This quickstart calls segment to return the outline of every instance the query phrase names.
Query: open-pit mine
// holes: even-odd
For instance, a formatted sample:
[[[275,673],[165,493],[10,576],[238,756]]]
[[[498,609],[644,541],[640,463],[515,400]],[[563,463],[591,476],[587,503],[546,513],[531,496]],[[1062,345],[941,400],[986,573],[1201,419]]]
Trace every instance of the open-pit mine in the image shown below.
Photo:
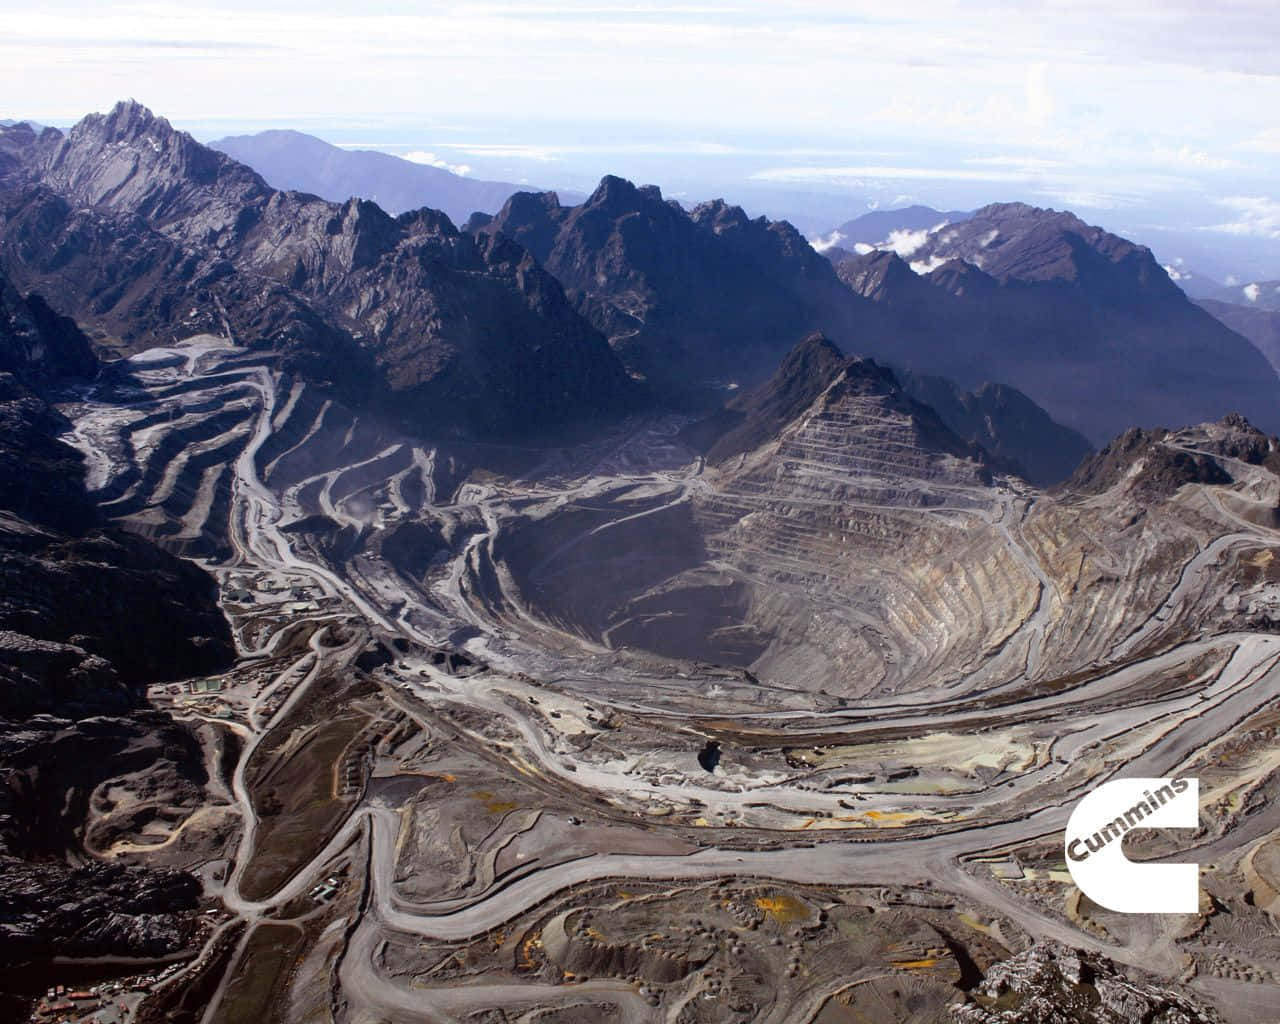
[[[201,564],[216,577],[239,655],[229,672],[150,688],[149,701],[188,727],[203,749],[205,782],[181,799],[146,772],[104,782],[89,800],[84,843],[109,862],[191,870],[203,883],[203,926],[189,956],[129,1002],[140,1021],[820,1022],[1072,1020],[1272,1022],[1280,1005],[1280,633],[1280,459],[1275,442],[1238,417],[1178,431],[1128,434],[1047,493],[962,445],[873,363],[852,360],[772,430],[740,430],[718,446],[690,442],[689,417],[639,415],[585,443],[540,449],[408,436],[315,390],[264,353],[209,334],[121,359],[60,404],[95,499],[115,523]],[[1129,836],[1129,855],[1202,864],[1199,913],[1126,916],[1093,904],[1072,885],[1061,846],[1074,804],[1113,776],[1198,777],[1202,802],[1199,830]]]

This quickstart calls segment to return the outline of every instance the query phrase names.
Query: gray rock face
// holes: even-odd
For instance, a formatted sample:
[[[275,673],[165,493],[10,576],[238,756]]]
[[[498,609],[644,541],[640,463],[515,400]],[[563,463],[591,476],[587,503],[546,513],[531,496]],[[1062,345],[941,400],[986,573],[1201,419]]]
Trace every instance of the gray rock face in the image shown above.
[[[1231,415],[1212,425],[1189,444],[1188,436],[1199,432],[1131,429],[1082,462],[1064,486],[1079,494],[1098,494],[1118,486],[1140,499],[1148,501],[1173,496],[1182,485],[1193,483],[1230,484],[1234,480],[1223,463],[1227,460],[1265,467],[1273,472],[1280,471],[1280,452],[1275,438],[1269,437],[1239,415]]]
[[[348,400],[380,395],[384,411],[401,414],[419,426],[462,428],[488,434],[526,432],[625,411],[635,403],[636,390],[603,339],[572,309],[559,285],[518,245],[459,234],[445,214],[423,209],[394,218],[366,200],[330,203],[313,196],[275,191],[250,169],[190,138],[136,103],[121,103],[106,115],[89,115],[65,136],[55,132],[9,138],[0,151],[15,153],[20,163],[5,176],[9,196],[0,219],[0,262],[19,286],[57,293],[62,310],[105,335],[105,342],[124,353],[202,331],[226,333],[287,352],[299,372],[322,382],[343,382]]]
[[[692,398],[715,381],[754,384],[769,374],[795,339],[818,329],[838,339],[852,337],[855,318],[869,306],[841,286],[830,266],[789,223],[748,218],[742,209],[719,200],[701,204],[689,213],[650,186],[638,188],[626,180],[608,175],[583,205],[563,207],[554,194],[518,193],[495,218],[481,218],[471,225],[480,235],[502,235],[524,244],[561,281],[580,310],[605,333],[628,367],[650,380],[663,396]]]
[[[502,234],[521,242],[560,280],[578,307],[609,339],[629,368],[651,380],[660,394],[696,401],[732,381],[748,387],[767,377],[794,339],[819,330],[847,352],[956,382],[962,393],[992,382],[1024,394],[1056,420],[1098,445],[1130,426],[1201,422],[1239,409],[1270,430],[1280,426],[1280,380],[1253,346],[1191,304],[1146,249],[1067,214],[1013,203],[988,207],[956,225],[940,219],[898,243],[907,258],[880,251],[842,261],[836,274],[788,223],[754,219],[720,200],[688,211],[662,199],[659,191],[607,176],[585,204],[565,208],[554,195],[516,194],[495,218],[479,218],[469,226],[481,234]],[[1059,478],[1082,453],[1078,438],[1053,431],[1062,446],[1050,468],[1029,470],[1038,479]]]
[[[1125,977],[1109,959],[1052,943],[1041,943],[1018,955],[991,968],[981,985],[965,1004],[953,1008],[952,1019],[956,1024],[1217,1024],[1221,1018],[1178,992]]]

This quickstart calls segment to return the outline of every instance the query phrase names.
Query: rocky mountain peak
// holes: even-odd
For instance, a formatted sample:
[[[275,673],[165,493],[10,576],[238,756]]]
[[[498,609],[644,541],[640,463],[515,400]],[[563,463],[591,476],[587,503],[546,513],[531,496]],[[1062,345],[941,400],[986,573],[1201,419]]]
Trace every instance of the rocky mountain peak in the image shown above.
[[[410,236],[430,235],[454,238],[460,233],[452,220],[445,212],[424,207],[404,213],[395,218],[395,223]],[[380,205],[371,203],[381,214],[386,215]]]
[[[974,211],[972,216],[981,217],[992,222],[1037,221],[1063,221],[1072,222],[1083,227],[1088,227],[1078,217],[1066,211],[1058,211],[1052,208],[1038,207],[1027,203],[1015,201],[989,204]]]
[[[118,103],[107,113],[86,115],[32,168],[41,180],[58,192],[88,206],[102,206],[161,220],[216,211],[219,230],[234,222],[242,207],[270,196],[271,190],[256,172],[201,144],[134,100]]]
[[[1105,301],[1131,303],[1142,299],[1165,300],[1178,292],[1150,250],[1081,220],[1072,213],[1017,203],[990,204],[976,211],[967,221],[934,229],[911,255],[912,264],[921,263],[931,271],[947,261],[958,259],[972,264],[999,281],[1031,283],[1059,282],[1080,286]]]
[[[914,400],[904,391],[892,370],[870,358],[845,356],[824,334],[815,331],[794,347],[768,381],[729,401],[719,412],[685,430],[682,439],[695,449],[704,451],[709,461],[718,464],[771,443],[806,416],[822,414],[838,406],[861,410],[852,416],[857,421],[865,414],[868,402],[904,424],[904,436],[926,456],[947,455],[983,463],[990,461],[982,449],[957,437],[930,408]]]
[[[634,208],[644,200],[639,188],[626,179],[615,175],[605,175],[586,203],[586,207],[601,207],[611,210],[622,208]]]
[[[498,215],[501,219],[509,220],[514,219],[522,222],[547,218],[554,213],[560,211],[562,207],[558,194],[553,191],[548,192],[516,192],[507,201]],[[596,194],[604,187],[603,182]]]
[[[441,212],[418,208],[394,218],[367,198],[330,202],[313,195],[275,190],[247,167],[173,127],[132,101],[84,119],[48,152],[29,150],[22,155],[22,184],[36,186],[13,196],[0,218],[0,263],[22,290],[60,295],[62,307],[122,350],[226,327],[247,343],[279,346],[290,368],[358,403],[366,401],[370,387],[383,395],[382,412],[417,422],[491,434],[560,426],[631,407],[637,391],[607,344],[569,305],[556,281],[538,271],[518,239],[481,247]],[[632,185],[606,181],[603,192],[625,195]]]
[[[159,138],[167,138],[175,135],[175,130],[167,119],[156,115],[147,106],[131,98],[116,103],[107,114],[91,114],[82,119],[72,131],[81,133],[98,132],[110,141],[133,141],[147,135]]]
[[[751,223],[751,219],[740,206],[731,204],[721,198],[699,203],[690,213],[691,219],[696,223],[707,227],[717,234],[733,228],[742,228]]]
[[[779,367],[778,375],[795,376],[798,371],[809,377],[822,377],[830,381],[845,364],[847,360],[841,349],[822,332],[814,332],[805,338],[788,353]]]
[[[901,289],[913,289],[918,287],[918,277],[905,260],[890,250],[875,250],[865,254],[854,256],[841,262],[837,268],[837,273],[841,280],[857,294],[876,301],[894,301],[901,293]]]
[[[991,276],[972,264],[960,259],[949,259],[926,276],[932,284],[955,297],[969,296],[973,297],[988,293],[999,286],[997,281]]]
[[[1084,460],[1065,484],[1066,489],[1080,494],[1097,495],[1115,488],[1144,502],[1171,496],[1186,484],[1230,485],[1234,479],[1221,460],[1226,451],[1213,452],[1212,447],[1235,449],[1228,438],[1228,445],[1205,446],[1191,442],[1194,434],[1197,440],[1209,440],[1202,435],[1217,433],[1219,442],[1224,431],[1213,431],[1213,424],[1176,432],[1164,428],[1146,429],[1134,427],[1126,431],[1094,455]],[[1260,453],[1257,462],[1265,459],[1266,453]],[[1225,433],[1239,433],[1227,427]]]

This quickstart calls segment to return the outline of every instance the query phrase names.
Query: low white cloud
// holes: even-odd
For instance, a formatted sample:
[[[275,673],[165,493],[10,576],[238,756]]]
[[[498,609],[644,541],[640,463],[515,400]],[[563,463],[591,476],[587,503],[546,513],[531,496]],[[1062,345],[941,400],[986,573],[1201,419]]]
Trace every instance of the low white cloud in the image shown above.
[[[1190,273],[1181,271],[1175,264],[1166,264],[1162,267],[1172,281],[1177,282],[1190,279],[1192,275]]]
[[[563,157],[558,149],[538,145],[471,142],[467,143],[452,144],[449,148],[453,148],[470,155],[479,157],[523,159],[540,163],[550,163],[558,161]]]
[[[912,270],[918,275],[925,275],[932,272],[947,262],[945,257],[935,255],[926,261],[912,261],[909,265]]]
[[[1241,144],[1240,148],[1254,152],[1258,152],[1270,154],[1280,154],[1280,130],[1271,129],[1262,132],[1250,138]]]
[[[1239,161],[1209,153],[1185,144],[1176,148],[1159,148],[1152,151],[1156,162],[1200,170],[1222,170],[1235,169],[1241,166]]]
[[[854,250],[858,255],[865,255],[875,251],[875,246],[862,242],[855,243]]]
[[[1261,289],[1257,283],[1251,283],[1242,288],[1242,292],[1246,299],[1251,303],[1257,303]]]
[[[471,166],[464,164],[453,164],[439,157],[432,152],[419,150],[405,153],[402,157],[411,162],[430,166],[449,171],[460,176],[464,176],[471,172]]]
[[[925,245],[931,233],[929,229],[914,230],[900,229],[891,232],[888,237],[878,248],[893,250],[900,258],[907,259]]]
[[[890,165],[860,165],[856,166],[798,166],[769,168],[753,173],[750,177],[755,180],[783,183],[820,183],[862,188],[877,180],[967,181],[982,182],[1023,182],[1027,177],[1024,173],[995,169],[894,166]]]
[[[1217,204],[1235,213],[1234,219],[1204,229],[1218,232],[1280,240],[1280,201],[1268,197],[1256,196],[1236,196],[1219,199]]]
[[[1140,199],[1133,195],[1067,186],[1038,188],[1035,193],[1070,209],[1116,210],[1140,204]]]
[[[839,230],[833,230],[830,234],[824,237],[820,236],[810,240],[810,244],[814,250],[820,253],[824,253],[838,245],[845,237]]]

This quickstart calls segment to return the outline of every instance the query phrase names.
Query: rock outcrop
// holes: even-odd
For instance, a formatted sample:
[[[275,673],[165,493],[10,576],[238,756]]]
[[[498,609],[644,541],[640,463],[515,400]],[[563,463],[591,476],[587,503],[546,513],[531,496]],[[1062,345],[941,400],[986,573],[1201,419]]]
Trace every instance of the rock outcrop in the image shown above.
[[[977,990],[969,995],[965,1003],[952,1009],[951,1019],[957,1024],[1219,1024],[1221,1017],[1172,989],[1128,978],[1107,958],[1051,943],[1039,943],[1022,953],[992,967]]]

